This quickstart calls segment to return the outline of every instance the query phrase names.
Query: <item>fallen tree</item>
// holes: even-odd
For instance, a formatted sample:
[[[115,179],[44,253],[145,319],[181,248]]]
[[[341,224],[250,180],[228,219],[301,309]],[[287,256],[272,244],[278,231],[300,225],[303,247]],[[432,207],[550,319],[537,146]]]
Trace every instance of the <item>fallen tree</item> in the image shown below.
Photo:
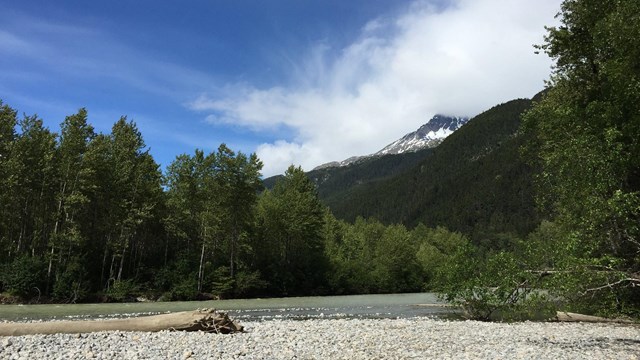
[[[189,311],[122,319],[66,321],[56,321],[32,323],[0,323],[0,336],[14,336],[38,334],[50,334],[65,333],[69,334],[108,331],[134,331],[155,332],[164,330],[177,331],[200,331],[225,334],[243,331],[243,327],[230,319],[226,313],[218,312],[213,309],[202,309],[194,311]]]
[[[555,317],[549,320],[563,322],[580,322],[609,323],[622,323],[635,324],[635,322],[629,319],[613,318],[614,319],[595,316],[581,314],[561,311],[558,311]]]

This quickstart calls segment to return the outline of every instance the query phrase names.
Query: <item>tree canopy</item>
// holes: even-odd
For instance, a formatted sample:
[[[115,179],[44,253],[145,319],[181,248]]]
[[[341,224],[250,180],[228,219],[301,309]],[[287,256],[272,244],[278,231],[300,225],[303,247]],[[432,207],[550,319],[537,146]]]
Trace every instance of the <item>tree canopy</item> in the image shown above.
[[[198,298],[410,291],[423,289],[451,251],[441,244],[449,232],[441,228],[433,233],[423,226],[413,232],[400,225],[386,226],[374,220],[359,220],[353,225],[336,220],[320,200],[315,185],[300,168],[291,166],[270,190],[263,191],[260,172],[262,164],[255,154],[236,152],[222,144],[213,152],[196,149],[193,154],[179,154],[162,175],[135,123],[124,116],[116,121],[109,134],[96,133],[88,120],[88,111],[83,108],[63,120],[59,134],[49,131],[35,115],[17,119],[17,112],[8,106],[0,104],[0,180],[3,190],[0,195],[0,291],[24,300],[65,302],[130,300],[139,295],[167,300],[189,300]]]
[[[534,165],[541,170],[537,178],[540,204],[553,212],[554,217],[565,229],[571,240],[567,255],[575,258],[566,271],[576,271],[585,276],[571,291],[591,296],[593,292],[602,293],[603,307],[612,306],[623,311],[638,305],[640,278],[640,32],[640,4],[636,1],[622,1],[567,0],[562,5],[561,26],[548,28],[545,44],[538,47],[555,60],[556,65],[544,96],[525,117],[523,131],[532,137],[525,150]]]

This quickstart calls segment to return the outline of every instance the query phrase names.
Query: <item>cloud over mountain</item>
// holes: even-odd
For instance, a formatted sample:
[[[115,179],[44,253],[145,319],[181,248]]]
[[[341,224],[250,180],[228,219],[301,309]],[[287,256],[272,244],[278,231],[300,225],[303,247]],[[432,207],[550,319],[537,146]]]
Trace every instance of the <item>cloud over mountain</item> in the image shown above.
[[[283,172],[289,164],[302,165],[305,170],[329,161],[373,152],[424,123],[437,113],[470,117],[497,103],[517,97],[530,97],[542,88],[550,72],[551,61],[545,55],[535,55],[532,45],[543,42],[544,26],[555,24],[554,15],[559,9],[560,0],[460,0],[439,8],[426,1],[417,1],[397,17],[374,19],[363,28],[359,37],[345,48],[332,48],[327,41],[313,44],[301,61],[294,60],[282,65],[290,67],[291,82],[261,89],[250,83],[230,84],[222,91],[202,94],[188,105],[191,109],[203,112],[210,122],[232,124],[258,132],[286,129],[287,137],[257,147],[258,156],[265,162],[264,174],[268,176]]]

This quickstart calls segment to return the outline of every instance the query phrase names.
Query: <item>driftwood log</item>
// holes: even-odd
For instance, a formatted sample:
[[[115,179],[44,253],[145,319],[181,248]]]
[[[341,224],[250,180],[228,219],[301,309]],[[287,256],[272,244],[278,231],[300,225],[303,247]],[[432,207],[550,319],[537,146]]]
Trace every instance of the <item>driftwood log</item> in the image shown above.
[[[50,334],[65,333],[69,334],[108,331],[134,331],[155,332],[163,330],[182,331],[200,331],[224,334],[243,331],[243,327],[230,319],[226,313],[218,312],[212,309],[200,309],[202,310],[180,312],[165,314],[122,319],[75,321],[57,321],[33,323],[0,323],[0,336],[15,336],[35,334]]]
[[[552,320],[563,322],[584,322],[607,323],[634,323],[633,321],[625,319],[613,319],[575,313],[558,311],[555,316]]]

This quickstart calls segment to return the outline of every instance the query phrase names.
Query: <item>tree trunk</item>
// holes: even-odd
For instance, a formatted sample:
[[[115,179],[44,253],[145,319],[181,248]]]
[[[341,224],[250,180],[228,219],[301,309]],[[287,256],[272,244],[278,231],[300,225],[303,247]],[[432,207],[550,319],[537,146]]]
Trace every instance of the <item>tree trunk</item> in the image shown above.
[[[199,293],[202,292],[203,267],[204,258],[205,252],[205,248],[207,233],[204,219],[204,215],[201,220],[201,222],[200,226],[202,230],[201,233],[202,244],[200,260],[198,274],[198,283],[197,288]]]
[[[232,232],[232,237],[230,243],[230,274],[231,278],[235,278],[235,255],[239,234],[237,222],[237,218],[235,221],[234,219],[234,224]]]
[[[120,282],[121,278],[124,262],[125,254],[127,248],[128,242],[128,234],[126,238],[124,235],[125,233],[124,226],[124,222],[121,226],[119,239],[122,241],[122,251],[118,273],[116,280]]]
[[[167,265],[168,257],[169,240],[169,236],[167,235],[165,235],[165,246],[164,257],[164,261],[163,265],[165,266]]]
[[[26,236],[26,223],[28,207],[28,200],[25,200],[25,205],[23,210],[23,214],[24,218],[22,222],[21,229],[19,236],[18,241],[16,248],[16,255],[19,256],[23,237]]]
[[[129,240],[125,240],[124,243],[122,251],[118,273],[117,278],[118,281],[120,281],[122,275],[124,262],[126,249],[127,247],[127,241]]]
[[[115,280],[114,275],[114,269],[115,257],[116,257],[115,253],[113,254],[112,255],[111,260],[109,273],[109,277],[107,280],[106,286],[106,290],[109,290],[110,286],[112,280]]]
[[[108,254],[108,248],[109,238],[107,238],[107,243],[106,241],[105,246],[102,263],[101,270],[100,284],[104,284],[105,279],[104,278],[106,262]]]
[[[125,319],[79,321],[63,321],[28,323],[0,323],[0,336],[17,336],[37,334],[52,334],[65,333],[69,334],[108,331],[144,331],[153,332],[165,330],[194,331],[201,331],[226,334],[243,331],[243,327],[233,321],[224,313],[219,313],[211,309],[181,312]]]
[[[202,288],[203,270],[203,263],[205,251],[205,243],[203,240],[202,246],[200,260],[198,275],[198,287],[197,285],[198,292],[202,292]]]
[[[49,292],[50,281],[50,277],[52,270],[53,258],[55,255],[55,248],[52,244],[51,249],[50,256],[48,266],[47,276],[45,293],[48,294]]]
[[[47,295],[49,291],[50,279],[52,269],[53,259],[55,250],[55,246],[54,242],[56,241],[58,230],[60,223],[60,215],[62,208],[63,200],[66,189],[67,183],[63,181],[60,197],[56,214],[56,220],[54,225],[53,234],[53,238],[51,248],[51,254],[49,260],[47,273],[46,286],[46,291]]]

